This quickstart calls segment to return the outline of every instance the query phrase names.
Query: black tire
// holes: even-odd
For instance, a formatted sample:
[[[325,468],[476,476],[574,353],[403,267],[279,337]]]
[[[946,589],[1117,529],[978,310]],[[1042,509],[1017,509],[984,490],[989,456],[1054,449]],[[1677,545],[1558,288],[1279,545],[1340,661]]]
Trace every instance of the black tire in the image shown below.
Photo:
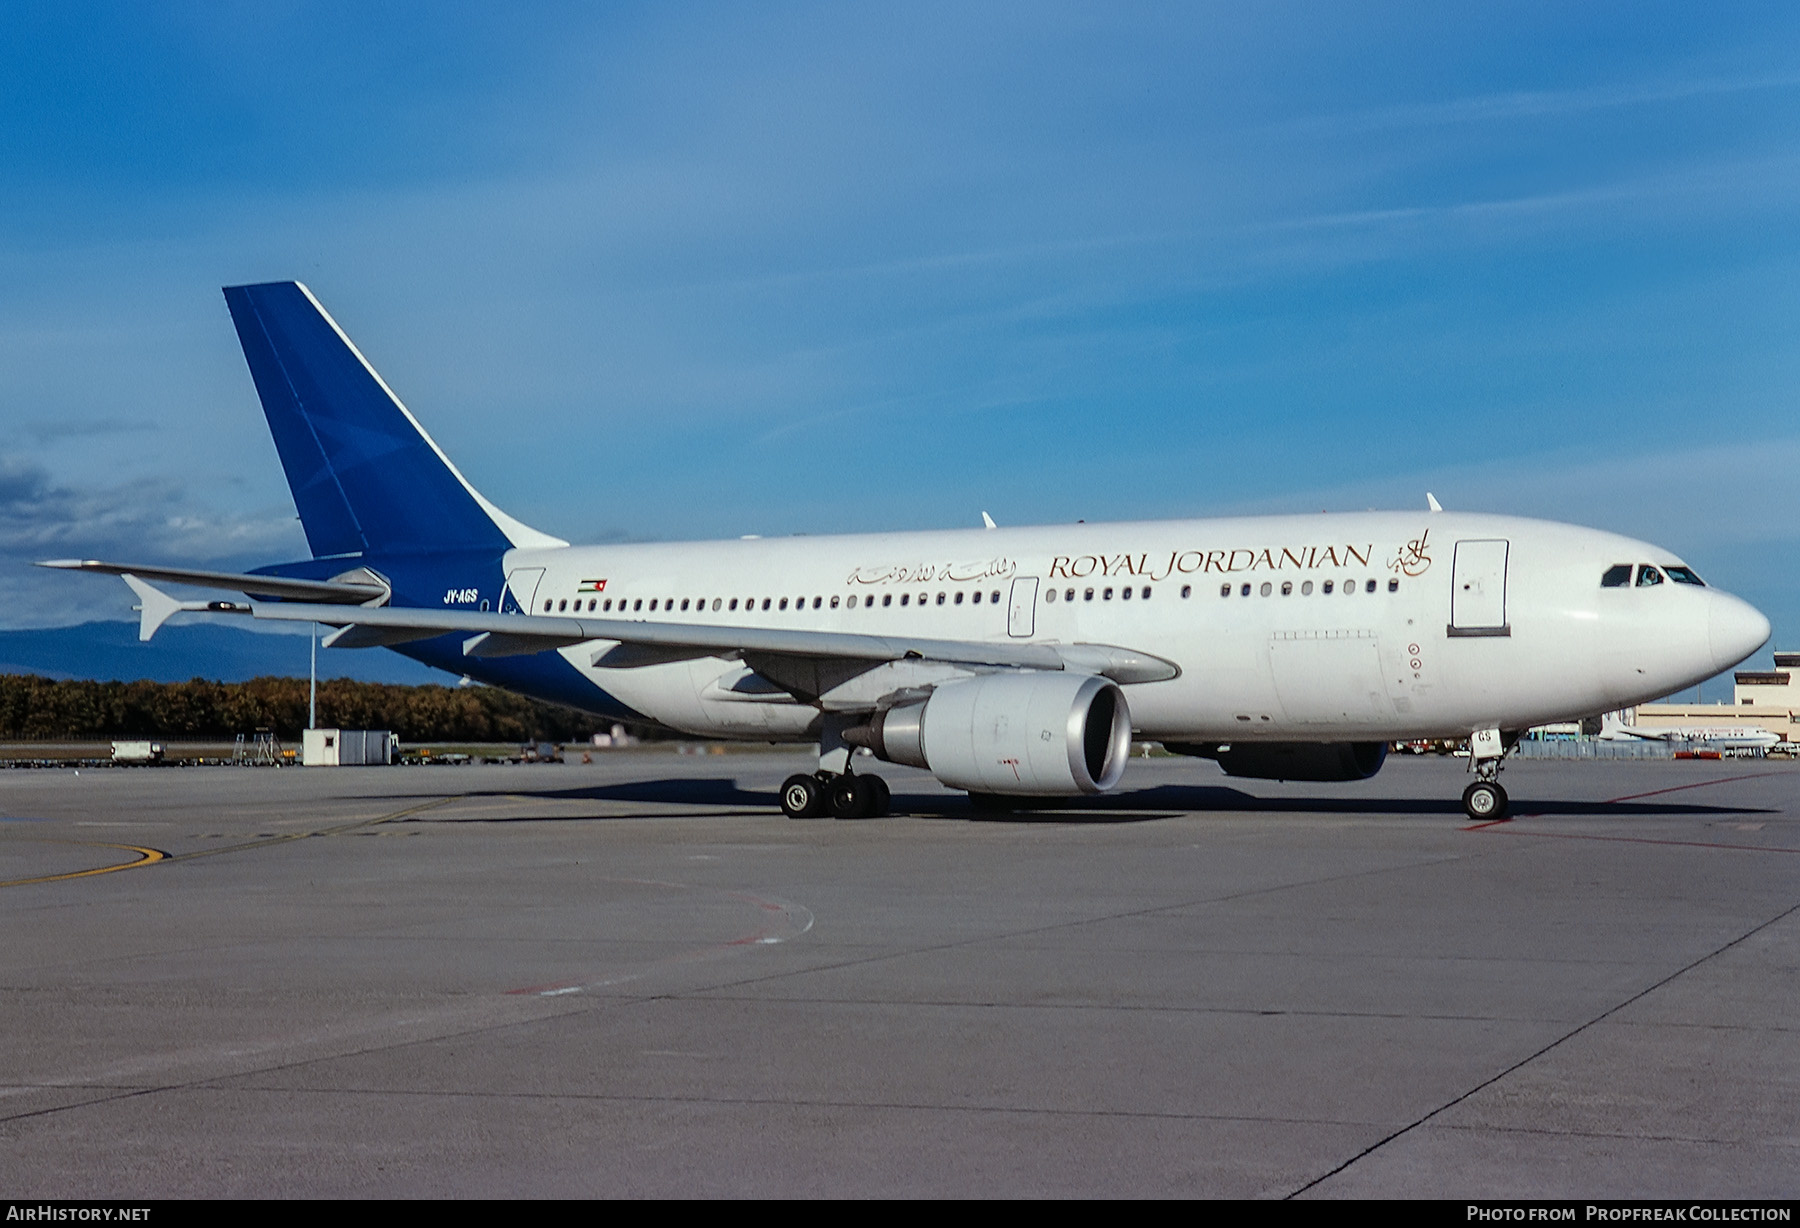
[[[835,818],[845,820],[861,819],[873,816],[875,797],[869,778],[848,774],[844,774],[833,781],[828,790],[829,809]]]
[[[1467,787],[1462,796],[1462,802],[1466,815],[1472,820],[1479,822],[1497,822],[1506,818],[1508,810],[1508,797],[1505,790],[1496,782],[1475,782]]]
[[[870,784],[873,797],[872,817],[885,817],[889,815],[891,807],[891,792],[885,780],[878,776],[862,777]]]
[[[826,811],[827,801],[825,788],[815,776],[803,774],[797,774],[788,778],[782,785],[780,800],[782,811],[791,819],[812,819],[821,817]]]

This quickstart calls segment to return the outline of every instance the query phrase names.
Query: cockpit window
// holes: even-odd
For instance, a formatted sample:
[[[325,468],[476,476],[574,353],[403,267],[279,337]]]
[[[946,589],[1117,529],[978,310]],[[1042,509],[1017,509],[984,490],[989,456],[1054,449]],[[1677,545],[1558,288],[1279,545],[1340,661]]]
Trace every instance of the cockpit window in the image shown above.
[[[1600,585],[1608,588],[1629,586],[1632,573],[1632,565],[1620,564],[1611,567],[1603,574]]]
[[[1636,583],[1638,587],[1643,587],[1659,585],[1663,583],[1663,576],[1655,567],[1644,565],[1639,567]]]
[[[1704,587],[1704,582],[1689,568],[1682,566],[1665,566],[1663,570],[1670,579],[1678,583]]]

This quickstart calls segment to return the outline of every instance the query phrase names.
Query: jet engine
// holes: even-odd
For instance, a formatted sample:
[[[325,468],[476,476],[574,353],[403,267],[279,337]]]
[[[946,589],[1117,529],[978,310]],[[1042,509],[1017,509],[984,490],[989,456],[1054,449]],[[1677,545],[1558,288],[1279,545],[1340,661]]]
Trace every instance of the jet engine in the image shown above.
[[[981,793],[1046,796],[1094,793],[1110,789],[1120,780],[1130,749],[1131,725],[1126,699],[1117,685],[1098,676],[1060,673],[987,674],[938,686],[925,700],[896,705],[843,735],[849,744],[869,747],[881,759],[924,768],[949,786]]]
[[[1308,743],[1247,742],[1230,744],[1198,744],[1164,743],[1170,752],[1215,759],[1229,776],[1288,781],[1339,782],[1366,779],[1376,774],[1385,762],[1388,748],[1386,742],[1330,743]]]

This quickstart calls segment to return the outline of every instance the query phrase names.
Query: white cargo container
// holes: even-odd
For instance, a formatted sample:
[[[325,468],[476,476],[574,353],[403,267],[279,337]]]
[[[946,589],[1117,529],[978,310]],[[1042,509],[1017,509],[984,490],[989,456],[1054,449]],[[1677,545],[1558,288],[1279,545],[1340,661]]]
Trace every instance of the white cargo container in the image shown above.
[[[112,744],[112,760],[116,763],[152,763],[162,761],[164,749],[161,743],[145,740],[114,740]]]
[[[303,766],[341,766],[386,765],[391,762],[394,743],[391,731],[326,729],[307,729],[303,732],[302,759]]]

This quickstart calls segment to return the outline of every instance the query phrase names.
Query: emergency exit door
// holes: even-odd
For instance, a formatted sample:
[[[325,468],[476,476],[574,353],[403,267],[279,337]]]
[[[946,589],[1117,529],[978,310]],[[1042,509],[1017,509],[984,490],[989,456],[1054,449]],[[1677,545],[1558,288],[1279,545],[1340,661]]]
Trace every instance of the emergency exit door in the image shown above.
[[[1014,579],[1011,586],[1008,613],[1008,630],[1011,637],[1029,637],[1034,633],[1036,600],[1039,581],[1036,577]]]
[[[1452,572],[1451,617],[1447,631],[1450,636],[1510,636],[1506,614],[1506,597],[1509,542],[1505,540],[1466,540],[1456,542]]]

